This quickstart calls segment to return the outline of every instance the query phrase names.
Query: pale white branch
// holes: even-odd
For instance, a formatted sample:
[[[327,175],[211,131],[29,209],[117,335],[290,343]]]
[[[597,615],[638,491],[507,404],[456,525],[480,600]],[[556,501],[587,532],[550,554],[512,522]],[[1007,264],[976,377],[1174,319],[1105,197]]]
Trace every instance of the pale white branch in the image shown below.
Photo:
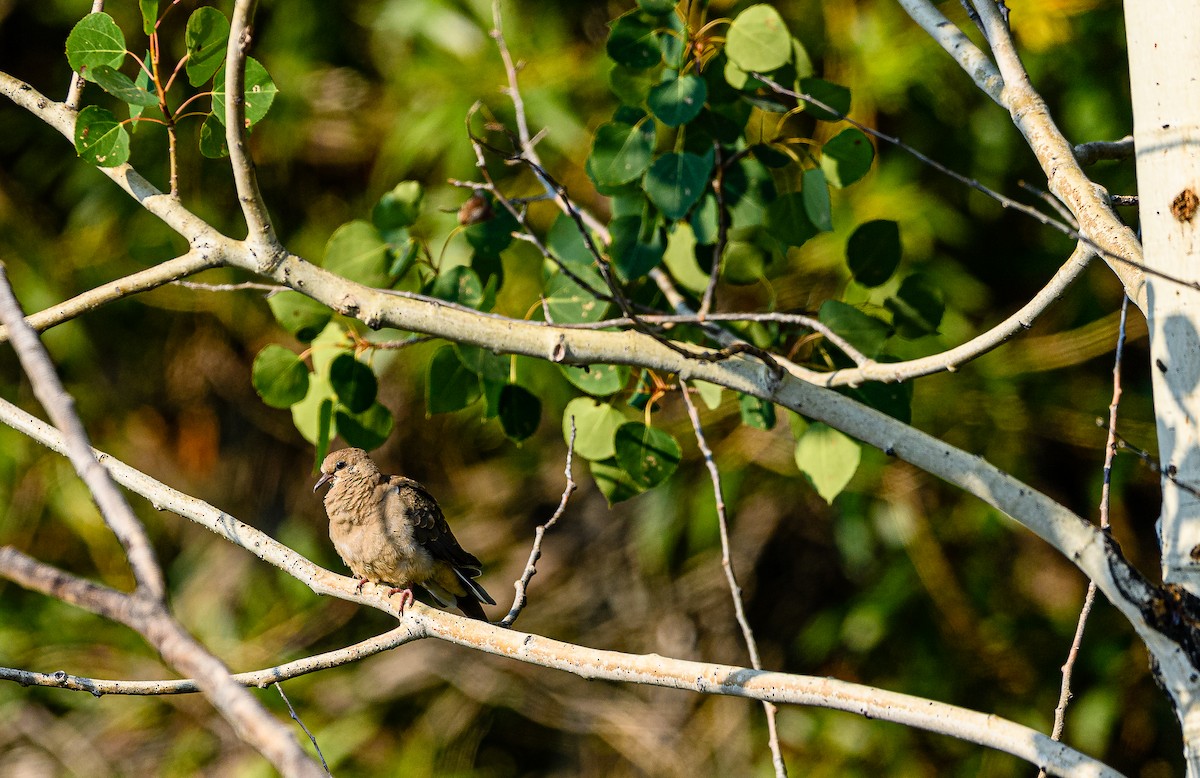
[[[982,91],[998,103],[1002,104],[1000,94],[1005,82],[993,63],[954,23],[948,19],[928,0],[897,0],[913,20],[927,32],[945,51],[951,55]]]

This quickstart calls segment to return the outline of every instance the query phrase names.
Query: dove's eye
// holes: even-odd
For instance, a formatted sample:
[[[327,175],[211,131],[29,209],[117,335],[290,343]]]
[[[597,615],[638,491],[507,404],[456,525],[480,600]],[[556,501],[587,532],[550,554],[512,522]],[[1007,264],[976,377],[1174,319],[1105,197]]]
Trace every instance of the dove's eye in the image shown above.
[[[343,461],[338,461],[335,466],[335,469],[338,470],[345,468],[347,462]]]

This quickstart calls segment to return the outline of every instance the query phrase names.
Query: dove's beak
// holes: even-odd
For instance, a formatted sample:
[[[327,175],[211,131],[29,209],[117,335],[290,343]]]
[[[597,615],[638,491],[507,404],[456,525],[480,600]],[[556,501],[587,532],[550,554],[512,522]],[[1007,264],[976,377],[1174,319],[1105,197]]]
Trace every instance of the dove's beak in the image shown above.
[[[333,474],[326,473],[322,475],[316,483],[313,489],[314,493],[323,486],[332,481],[334,477]]]

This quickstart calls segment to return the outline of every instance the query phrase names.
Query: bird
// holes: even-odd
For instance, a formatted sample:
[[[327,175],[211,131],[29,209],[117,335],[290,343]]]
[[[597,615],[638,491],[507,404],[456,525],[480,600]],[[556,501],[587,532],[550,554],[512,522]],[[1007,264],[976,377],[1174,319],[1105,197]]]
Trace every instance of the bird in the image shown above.
[[[495,605],[495,601],[475,579],[481,575],[482,567],[478,558],[461,548],[435,499],[421,483],[399,475],[384,475],[365,450],[357,448],[345,448],[328,454],[320,466],[321,475],[312,491],[330,484],[323,501],[329,520],[330,537],[341,559],[359,579],[358,591],[368,582],[392,586],[388,596],[400,593],[400,615],[413,600],[412,586],[420,586],[443,607],[456,607],[470,618],[488,621],[481,603]]]

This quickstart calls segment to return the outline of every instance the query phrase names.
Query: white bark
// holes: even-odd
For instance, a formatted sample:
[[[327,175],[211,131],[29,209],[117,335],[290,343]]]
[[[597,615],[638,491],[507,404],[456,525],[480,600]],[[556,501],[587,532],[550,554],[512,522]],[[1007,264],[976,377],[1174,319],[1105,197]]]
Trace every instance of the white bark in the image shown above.
[[[1126,4],[1126,16],[1134,122],[1140,218],[1145,262],[1152,269],[1195,284],[1200,278],[1200,241],[1196,232],[1200,221],[1200,124],[1200,6],[1181,0]],[[1153,387],[1162,471],[1163,504],[1161,518],[1163,579],[1200,594],[1200,499],[1185,487],[1200,484],[1200,290],[1148,273],[1146,314],[1149,322]]]

